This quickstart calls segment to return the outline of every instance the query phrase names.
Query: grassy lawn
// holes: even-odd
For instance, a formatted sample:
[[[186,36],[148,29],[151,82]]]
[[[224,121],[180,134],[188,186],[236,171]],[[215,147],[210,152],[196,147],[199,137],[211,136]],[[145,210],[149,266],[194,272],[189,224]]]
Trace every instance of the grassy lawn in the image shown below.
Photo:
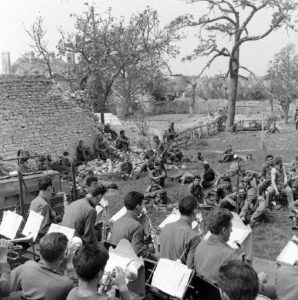
[[[229,163],[219,163],[218,161],[221,157],[221,152],[223,152],[228,144],[232,144],[235,152],[245,156],[251,152],[255,158],[242,166],[246,169],[260,171],[264,160],[265,153],[271,153],[276,156],[282,156],[285,163],[289,163],[298,152],[298,132],[295,132],[294,125],[292,124],[280,128],[281,133],[272,135],[266,137],[266,141],[267,151],[261,149],[260,132],[223,133],[197,142],[183,151],[187,157],[198,151],[201,151],[205,160],[209,162],[212,167],[220,173],[224,173],[229,167]],[[271,211],[270,216],[270,222],[265,224],[261,224],[253,229],[253,241],[254,255],[266,259],[275,260],[277,256],[290,238],[295,234],[291,229],[291,223],[289,219],[287,210]],[[123,205],[123,199],[126,193],[132,190],[144,192],[149,183],[149,178],[146,176],[136,180],[122,181],[116,181],[120,188],[118,190],[110,192],[107,196],[110,202],[111,210],[111,215],[118,211]],[[171,202],[175,202],[187,194],[187,187],[172,181],[167,181],[167,192]],[[166,212],[152,211],[150,214],[154,225],[157,226],[165,217],[170,211]],[[184,170],[189,170],[195,172],[201,172],[202,168],[202,164],[186,163]]]

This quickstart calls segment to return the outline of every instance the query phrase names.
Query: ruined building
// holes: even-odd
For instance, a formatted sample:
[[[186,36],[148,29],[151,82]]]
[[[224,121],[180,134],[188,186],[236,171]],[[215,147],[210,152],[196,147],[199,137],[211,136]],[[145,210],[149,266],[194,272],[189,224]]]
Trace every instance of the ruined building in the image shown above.
[[[73,157],[75,155],[76,147],[79,140],[83,140],[86,145],[92,148],[96,132],[96,125],[92,109],[90,108],[88,100],[82,94],[72,95],[66,95],[59,92],[56,86],[51,80],[41,76],[28,76],[2,75],[0,78],[0,155],[7,157],[15,157],[19,149],[27,149],[38,153],[51,154],[54,156],[61,155],[64,150],[68,150]]]

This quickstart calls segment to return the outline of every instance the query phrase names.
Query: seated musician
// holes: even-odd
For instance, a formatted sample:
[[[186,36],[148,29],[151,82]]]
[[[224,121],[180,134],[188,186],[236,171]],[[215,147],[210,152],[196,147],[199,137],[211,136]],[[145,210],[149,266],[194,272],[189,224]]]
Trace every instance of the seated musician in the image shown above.
[[[158,161],[157,160],[154,164],[154,169],[150,171],[149,176],[150,179],[153,184],[156,184],[161,186],[162,187],[166,186],[165,185],[166,174],[164,170],[163,170],[160,162]]]
[[[204,203],[203,198],[204,196],[201,184],[201,179],[200,175],[194,175],[194,181],[189,186],[189,194],[196,199],[198,204],[200,203],[200,204]]]
[[[278,267],[276,273],[276,283],[275,281],[276,293],[277,299],[289,299],[289,300],[293,299],[298,299],[298,287],[297,283],[298,277],[298,261],[295,261],[294,266],[283,265]]]
[[[56,300],[65,300],[70,290],[75,286],[69,278],[64,275],[64,270],[61,270],[61,266],[66,258],[67,252],[68,240],[66,236],[61,233],[53,232],[43,237],[40,242],[40,254],[41,260],[38,262],[30,260],[12,270],[11,275],[11,285],[12,291],[22,291],[23,299],[33,299]]]
[[[126,131],[122,130],[119,132],[119,136],[116,140],[116,148],[120,150],[127,150],[129,148],[130,142],[128,137],[126,137],[125,132]]]
[[[93,174],[93,171],[92,174],[89,175],[85,177],[83,184],[83,189],[81,193],[79,194],[83,197],[87,194],[89,193],[90,194],[94,189],[98,187],[99,181],[98,177]]]
[[[236,252],[236,250],[230,247],[227,243],[228,239],[229,240],[232,229],[232,222],[233,215],[229,210],[225,209],[215,209],[210,212],[207,218],[207,225],[209,230],[211,234],[207,240],[201,242],[197,247],[195,251],[195,255],[194,260],[196,273],[201,277],[213,284],[217,282],[217,274],[220,267],[224,262],[232,260],[239,260],[239,256]],[[245,254],[242,256],[245,257]]]
[[[197,211],[198,204],[197,199],[191,196],[186,196],[180,200],[179,205],[180,218],[178,221],[165,225],[161,232],[160,237],[160,257],[175,260],[179,259],[182,263],[187,265],[190,268],[194,269],[194,255],[196,247],[200,243],[201,239],[198,232],[192,229],[192,222],[196,219]]]
[[[261,221],[264,216],[264,214],[266,210],[266,204],[265,199],[261,196],[257,195],[257,191],[253,188],[250,188],[247,193],[247,198],[244,205],[241,210],[240,215],[239,215],[241,219],[245,224],[249,224],[252,226]]]
[[[99,184],[96,188],[89,192],[84,198],[74,201],[66,208],[61,225],[75,229],[75,235],[81,238],[84,244],[89,245],[94,245],[97,241],[96,232],[94,227],[96,223],[97,213],[95,208],[100,202],[107,190],[103,185]]]
[[[73,288],[70,292],[66,300],[88,300],[97,299],[106,300],[111,299],[110,295],[104,294],[98,291],[98,286],[99,280],[102,278],[106,264],[109,258],[109,255],[107,251],[103,246],[99,245],[95,245],[94,247],[83,247],[75,253],[73,260],[73,265],[79,279],[78,287]],[[115,278],[113,279],[113,283],[118,289],[120,293],[120,299],[125,300],[129,300],[130,296],[128,290],[124,273],[121,268],[115,268]],[[101,291],[103,289],[100,287]]]
[[[232,145],[228,145],[227,150],[225,150],[223,154],[223,158],[220,160],[218,161],[221,162],[229,162],[234,160],[234,153],[232,147]]]
[[[207,225],[211,234],[209,238],[198,245],[195,252],[195,267],[196,273],[207,281],[213,284],[218,284],[218,275],[220,267],[225,263],[235,260],[241,260],[246,263],[251,264],[251,258],[243,252],[239,256],[239,251],[232,248],[227,244],[232,230],[232,220],[233,216],[231,212],[226,209],[215,209],[208,214],[207,221]],[[267,284],[263,284],[263,281],[260,275],[259,283],[261,288],[259,293],[274,299],[275,291],[274,286]]]
[[[56,213],[53,209],[50,202],[50,199],[52,195],[53,191],[53,187],[52,180],[49,176],[45,176],[45,177],[40,178],[38,183],[39,193],[37,197],[32,200],[29,210],[32,210],[36,212],[41,214],[44,218],[39,231],[38,240],[43,236],[45,235],[49,228],[52,223],[56,223],[59,221]]]
[[[137,255],[146,258],[156,259],[156,256],[150,251],[146,247],[144,240],[144,229],[140,222],[138,218],[142,213],[144,204],[143,205],[144,195],[136,191],[132,191],[127,194],[124,199],[124,204],[127,210],[126,214],[117,220],[113,225],[110,240],[109,240],[112,244],[117,245],[121,239],[127,239],[131,243],[134,250]]]
[[[213,169],[211,169],[210,165],[208,163],[204,163],[203,167],[202,182],[202,187],[206,189],[212,187],[215,182],[216,178],[216,175]]]
[[[258,295],[259,287],[259,281],[258,276],[254,269],[248,264],[246,264],[238,260],[233,260],[225,263],[219,268],[218,277],[218,284],[220,289],[222,300],[238,300],[242,299],[251,300],[256,300]],[[282,297],[278,299],[283,299]]]

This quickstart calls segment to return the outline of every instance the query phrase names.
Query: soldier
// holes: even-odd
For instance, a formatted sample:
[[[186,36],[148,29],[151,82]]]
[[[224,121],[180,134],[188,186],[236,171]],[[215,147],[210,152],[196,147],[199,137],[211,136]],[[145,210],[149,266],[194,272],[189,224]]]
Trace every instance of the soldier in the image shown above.
[[[261,196],[259,196],[254,188],[252,188],[248,190],[247,194],[247,198],[244,205],[241,210],[240,215],[241,220],[246,224],[254,225],[262,219],[266,210],[266,203],[265,199]]]
[[[261,182],[258,187],[258,193],[259,195],[263,195],[263,194],[270,185],[271,183],[271,169],[273,168],[274,164],[274,158],[272,154],[268,154],[265,159],[266,161],[265,167],[264,165],[261,172]]]

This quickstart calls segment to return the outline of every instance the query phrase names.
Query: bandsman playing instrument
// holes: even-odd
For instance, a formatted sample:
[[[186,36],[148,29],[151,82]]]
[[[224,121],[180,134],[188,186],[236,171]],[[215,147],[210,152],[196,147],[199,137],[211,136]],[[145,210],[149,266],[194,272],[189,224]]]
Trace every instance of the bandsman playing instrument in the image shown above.
[[[144,196],[143,194],[135,191],[132,191],[127,194],[124,199],[124,204],[127,210],[126,214],[117,220],[113,225],[110,240],[109,240],[112,244],[117,245],[121,239],[127,239],[131,243],[136,255],[146,258],[156,259],[156,256],[150,251],[146,247],[144,241],[144,229],[140,222],[138,218],[142,213],[144,204],[143,205]]]
[[[177,221],[166,225],[161,232],[160,237],[160,257],[169,259],[174,260],[180,259],[182,263],[186,264],[190,268],[194,268],[194,256],[195,250],[197,246],[201,240],[200,236],[198,232],[192,229],[192,222],[196,219],[197,211],[198,204],[197,199],[192,196],[187,196],[180,200],[179,205],[180,219]]]
[[[118,299],[113,297],[109,297],[109,293],[105,294],[99,292],[97,286],[99,281],[103,275],[104,269],[108,260],[109,256],[108,252],[101,245],[96,245],[93,247],[87,247],[85,246],[75,253],[73,261],[74,268],[78,276],[79,280],[78,287],[73,288],[68,295],[67,300],[82,300],[87,299],[92,300],[99,299],[103,300],[114,299]],[[131,299],[129,293],[126,283],[124,273],[122,269],[117,267],[115,270],[115,277],[112,282],[118,289],[120,293],[120,299],[125,300]],[[103,290],[101,286],[99,290]]]

